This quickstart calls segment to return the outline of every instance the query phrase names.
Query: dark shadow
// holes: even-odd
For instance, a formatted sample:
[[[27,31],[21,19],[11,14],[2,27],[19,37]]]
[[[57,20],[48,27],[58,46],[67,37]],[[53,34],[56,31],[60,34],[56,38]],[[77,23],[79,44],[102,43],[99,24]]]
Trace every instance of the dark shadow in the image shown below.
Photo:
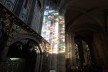
[[[36,59],[37,55],[36,52],[33,47],[33,42],[29,41],[28,40],[27,45],[26,43],[23,47],[22,53],[23,57],[25,60],[25,65],[24,72],[35,72]]]
[[[23,43],[18,41],[18,42],[15,43],[10,46],[8,50],[7,57],[12,58],[22,58],[22,51]]]
[[[37,55],[35,50],[34,49],[33,45],[35,44],[31,41],[29,41],[25,44],[23,44],[23,43],[18,41],[18,42],[15,43],[10,46],[8,51],[7,56],[9,58],[19,58],[24,59],[25,63],[24,61],[24,72],[35,72],[36,60]]]

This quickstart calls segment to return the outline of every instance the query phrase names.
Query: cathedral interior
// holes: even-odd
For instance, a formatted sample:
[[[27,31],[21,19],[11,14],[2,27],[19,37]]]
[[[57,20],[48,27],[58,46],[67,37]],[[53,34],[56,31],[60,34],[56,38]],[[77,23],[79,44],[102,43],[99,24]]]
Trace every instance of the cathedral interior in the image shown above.
[[[0,0],[0,72],[108,72],[108,18],[108,0]],[[42,36],[41,33],[43,25],[46,27],[48,33],[50,30],[50,36],[46,35],[45,28],[44,28]],[[53,53],[52,49],[52,47],[54,42],[60,46],[54,46],[57,47]],[[55,41],[49,40],[48,42],[48,37],[49,39],[51,35]],[[53,35],[58,36],[58,38],[59,42],[56,42],[56,39]],[[53,32],[51,32],[55,26],[59,27]],[[48,20],[43,21],[45,22],[42,22],[43,18],[43,17]],[[45,26],[50,24],[50,29]],[[57,31],[58,29],[58,35],[53,33]],[[44,12],[46,8],[46,13],[44,13]],[[65,24],[65,29],[64,26],[64,25],[61,24]],[[63,31],[64,29],[65,33]],[[61,33],[62,35],[59,34]],[[47,39],[44,38],[46,37]]]

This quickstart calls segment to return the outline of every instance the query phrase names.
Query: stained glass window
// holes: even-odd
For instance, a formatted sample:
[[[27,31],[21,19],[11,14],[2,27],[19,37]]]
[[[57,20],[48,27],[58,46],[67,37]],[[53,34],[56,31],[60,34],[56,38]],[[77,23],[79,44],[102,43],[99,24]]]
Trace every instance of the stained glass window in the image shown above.
[[[46,6],[46,10],[44,12],[43,23],[42,30],[42,34],[41,32],[42,37],[46,39],[50,44],[51,46],[48,51],[50,52],[48,53],[53,53],[64,52],[65,50],[65,31],[64,33],[65,29],[64,20],[63,16],[60,16],[58,11],[49,9],[49,6]]]

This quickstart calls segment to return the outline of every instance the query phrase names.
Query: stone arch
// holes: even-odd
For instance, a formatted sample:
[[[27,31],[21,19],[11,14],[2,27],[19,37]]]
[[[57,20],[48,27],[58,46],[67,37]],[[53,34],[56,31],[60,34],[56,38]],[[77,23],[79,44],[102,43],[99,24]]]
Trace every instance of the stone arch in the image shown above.
[[[8,43],[6,47],[4,49],[2,55],[2,59],[5,60],[6,59],[7,61],[7,57],[11,58],[12,57],[18,58],[17,57],[24,59],[25,61],[24,71],[28,72],[35,71],[39,71],[40,70],[39,67],[41,66],[43,51],[45,49],[42,49],[39,43],[41,42],[41,39],[37,39],[37,37],[35,35],[31,34],[16,34],[12,40],[11,37],[8,41]],[[7,56],[7,54],[9,54],[8,51],[9,53],[9,49],[10,51],[11,53],[12,48],[11,51],[10,48],[10,46],[14,44],[15,43],[16,43],[19,42],[23,44],[23,48],[24,49],[20,50],[20,54],[22,55],[18,56],[14,56],[17,55],[18,54],[14,52],[15,55],[13,56],[10,55],[11,56]],[[32,52],[30,48],[32,47],[29,48],[29,47],[28,43],[29,45],[29,40],[31,44],[31,42],[35,43],[33,44],[37,46],[32,48],[34,49],[32,50]],[[27,42],[23,41],[26,40],[27,40]],[[16,48],[18,47],[14,47]],[[17,50],[19,49],[15,49]]]
[[[77,23],[74,23],[78,21],[78,18],[79,20],[81,16],[82,17],[84,15],[90,20],[95,22],[92,22],[96,24],[99,25],[97,24],[101,25],[102,24],[97,17],[94,16],[85,10],[77,7],[73,7],[75,8],[71,8],[71,11],[78,11],[80,13],[72,19],[71,18],[67,24],[66,22],[66,29],[68,26],[68,29],[71,29],[71,25],[72,26]]]
[[[95,57],[97,57],[98,62],[99,61],[105,61],[104,62],[105,65],[107,62],[105,57],[107,57],[105,52],[106,48],[106,45],[104,44],[105,42],[103,40],[104,35],[106,37],[105,31],[104,31],[103,27],[100,26],[95,24],[80,24],[78,25],[74,25],[72,26],[70,31],[68,33],[76,34],[74,33],[78,32],[76,33],[82,32],[88,33],[86,32],[90,33],[88,32],[90,31],[94,33],[93,40],[94,40],[93,43],[95,47],[95,51],[94,53],[95,53]],[[100,55],[100,59],[101,60],[98,60],[99,58],[96,56]],[[100,54],[96,54],[95,52],[98,52]],[[85,36],[87,37],[86,34]],[[100,62],[102,63],[103,63],[103,62]],[[80,34],[81,34],[82,33],[80,33]],[[103,35],[103,36],[102,37],[102,35]],[[98,46],[98,44],[99,44],[99,45]],[[99,51],[97,51],[97,50],[98,50]]]
[[[11,43],[8,45],[10,45],[16,42],[17,41],[19,41],[25,39],[29,39],[35,42],[39,45],[39,49],[38,49],[41,53],[43,51],[40,47],[39,43],[41,42],[34,36],[36,35],[30,34],[17,34],[14,39],[12,39]]]
[[[77,7],[71,6],[67,8],[71,10],[67,12],[72,12],[73,11],[74,12],[75,11],[80,13],[72,19],[69,20],[67,24],[66,22],[66,27],[71,27],[70,24],[71,22],[71,25],[75,23],[80,17],[84,15],[90,19],[96,23],[94,24],[100,24],[101,26],[102,22],[101,23],[100,19],[97,19],[99,18],[95,16],[90,13],[93,12],[95,13],[95,11],[99,11],[103,10],[108,9],[108,6],[106,4],[105,6],[92,8],[87,10],[79,7]]]
[[[72,11],[73,12],[76,11],[80,13],[75,16],[72,17],[74,18],[71,17],[72,15],[67,18],[68,19],[69,19],[67,23],[66,24],[66,30],[67,34],[71,35],[75,33],[75,32],[84,31],[90,30],[91,31],[95,33],[96,33],[95,36],[96,37],[97,37],[96,41],[98,42],[98,39],[100,39],[100,43],[104,46],[100,48],[104,49],[103,50],[101,50],[105,52],[103,56],[105,57],[103,57],[104,59],[104,65],[105,63],[108,67],[107,63],[108,65],[107,59],[108,61],[107,56],[108,52],[107,54],[108,48],[107,50],[108,46],[107,48],[108,39],[104,28],[102,25],[104,24],[100,21],[98,20],[102,20],[97,17],[93,15],[92,16],[92,12],[98,11],[106,9],[108,9],[108,8],[107,4],[106,6],[100,5],[94,8],[90,7],[92,8],[88,8],[86,9],[82,7],[82,8],[75,6],[76,7],[72,6],[72,3],[70,3],[70,11],[67,11],[67,14],[70,15]],[[95,21],[91,23],[83,23],[85,24],[82,23],[78,23],[80,24],[74,23],[78,21],[79,18],[80,20],[83,15],[87,17],[92,21]],[[66,7],[69,8],[69,6]]]
[[[17,34],[13,37],[15,38],[10,38],[7,42],[7,44],[2,52],[2,57],[0,58],[5,59],[6,55],[8,51],[9,46],[13,44],[14,43],[20,41],[18,42],[23,42],[21,40],[27,39],[31,40],[35,43],[38,44],[38,49],[37,49],[40,54],[43,54],[41,53],[45,50],[44,49],[43,50],[39,44],[41,42],[34,36],[36,35],[30,34]]]

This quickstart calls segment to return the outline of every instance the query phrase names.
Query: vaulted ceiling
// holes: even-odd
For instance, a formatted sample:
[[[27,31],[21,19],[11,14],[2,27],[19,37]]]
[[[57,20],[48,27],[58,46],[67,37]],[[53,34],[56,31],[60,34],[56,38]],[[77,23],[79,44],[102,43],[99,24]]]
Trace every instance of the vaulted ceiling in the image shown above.
[[[105,10],[108,10],[108,0],[62,0],[59,6],[59,8],[60,12],[64,14],[65,18],[65,23],[66,29],[65,27],[66,34],[67,32],[69,33],[76,32],[82,36],[85,37],[84,35],[86,35],[88,37],[87,31],[88,32],[90,32],[86,30],[101,32],[102,30],[106,30],[103,28],[107,25],[105,25],[105,19],[104,21],[105,16],[104,13],[105,15]],[[81,34],[80,31],[83,31]]]
[[[59,8],[61,12],[64,12],[65,17],[66,27],[69,29],[70,26],[71,28],[72,24],[77,24],[75,23],[80,24],[78,23],[82,24],[81,23],[85,24],[88,23],[92,24],[93,23],[98,23],[96,24],[102,23],[97,16],[96,18],[95,16],[99,15],[97,14],[102,15],[102,11],[104,11],[104,9],[108,9],[108,0],[82,0],[84,1],[80,0],[62,0],[60,5]]]

